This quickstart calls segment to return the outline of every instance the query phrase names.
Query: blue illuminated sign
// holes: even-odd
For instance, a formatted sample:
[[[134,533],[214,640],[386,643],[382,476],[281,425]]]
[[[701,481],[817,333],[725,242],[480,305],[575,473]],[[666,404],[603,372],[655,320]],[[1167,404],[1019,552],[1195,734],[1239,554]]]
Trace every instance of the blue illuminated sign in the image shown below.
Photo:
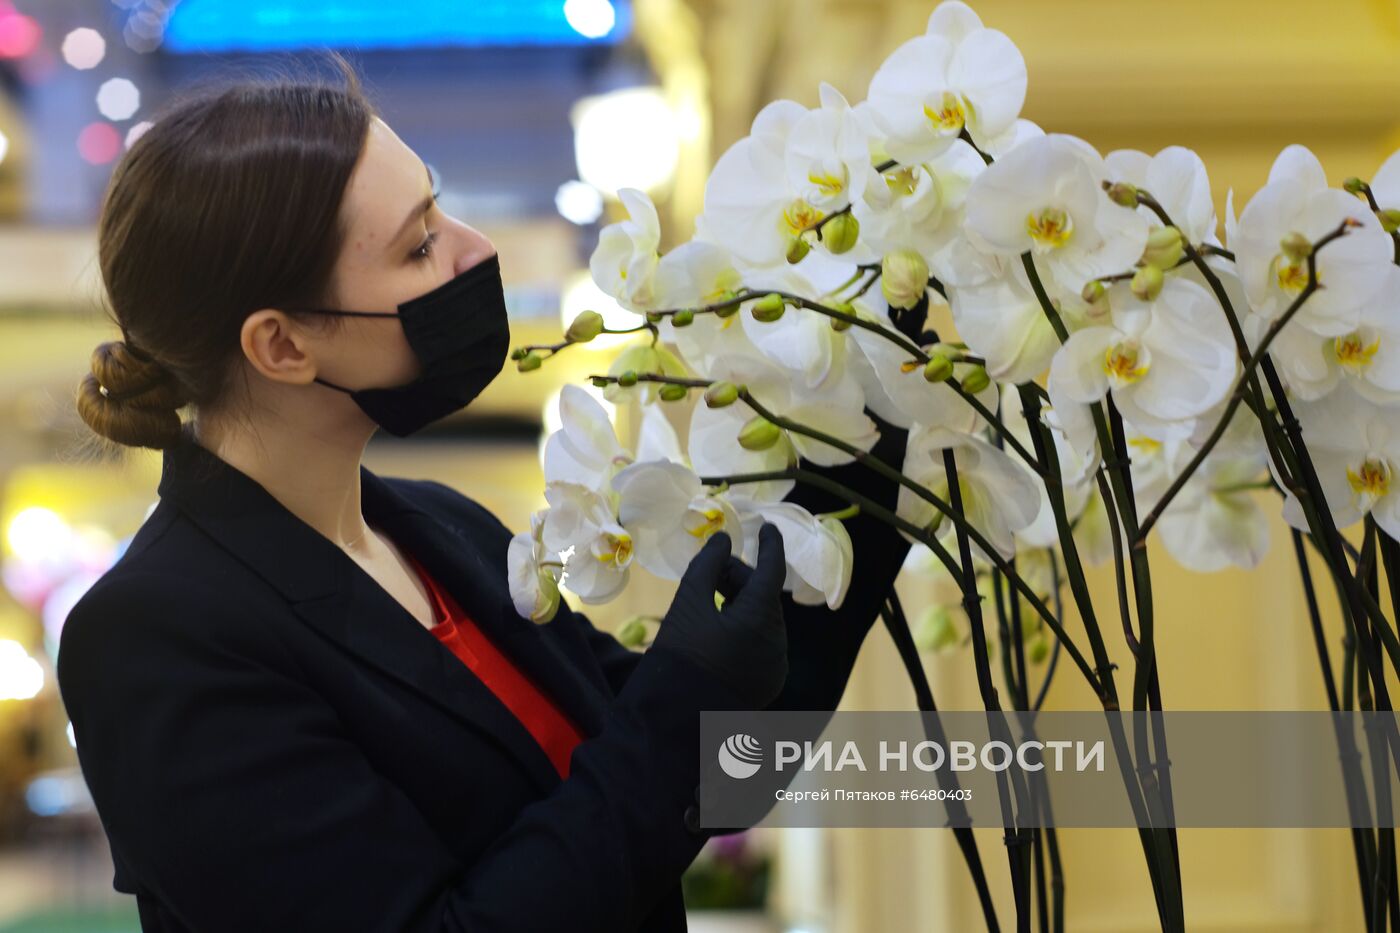
[[[630,7],[625,0],[571,0],[572,25],[562,0],[183,0],[174,7],[166,26],[164,49],[177,53],[243,50],[249,51],[316,47],[347,48],[401,48],[439,46],[505,47],[613,44],[625,37],[630,27]],[[611,30],[594,39],[575,28],[575,23],[588,32],[596,31],[599,21],[606,22],[609,5],[615,18]]]

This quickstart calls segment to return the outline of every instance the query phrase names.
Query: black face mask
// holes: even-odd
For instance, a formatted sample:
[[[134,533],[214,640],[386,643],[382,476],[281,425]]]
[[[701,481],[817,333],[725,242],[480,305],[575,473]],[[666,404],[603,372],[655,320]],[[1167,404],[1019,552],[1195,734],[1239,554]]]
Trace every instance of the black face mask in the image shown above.
[[[497,253],[431,291],[398,306],[398,312],[361,312],[326,309],[294,309],[303,312],[347,316],[398,317],[410,348],[421,364],[422,372],[416,380],[398,387],[349,389],[316,377],[313,381],[348,394],[377,423],[395,436],[406,437],[432,422],[467,406],[502,370],[508,351],[510,336]]]

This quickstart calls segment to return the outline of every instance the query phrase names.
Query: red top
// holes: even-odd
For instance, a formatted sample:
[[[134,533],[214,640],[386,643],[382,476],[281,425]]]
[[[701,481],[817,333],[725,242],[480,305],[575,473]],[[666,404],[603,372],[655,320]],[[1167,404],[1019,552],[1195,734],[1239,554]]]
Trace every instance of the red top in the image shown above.
[[[568,778],[572,749],[585,738],[580,731],[540,688],[502,653],[473,622],[448,591],[437,584],[418,560],[411,555],[406,555],[427,588],[432,599],[436,624],[430,631],[475,673],[527,728],[547,754],[561,778]]]

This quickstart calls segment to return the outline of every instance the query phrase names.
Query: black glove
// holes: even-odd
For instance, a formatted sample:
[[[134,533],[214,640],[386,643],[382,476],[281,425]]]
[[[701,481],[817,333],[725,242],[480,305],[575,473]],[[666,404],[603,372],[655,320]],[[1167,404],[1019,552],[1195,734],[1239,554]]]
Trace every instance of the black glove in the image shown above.
[[[731,536],[724,531],[714,533],[688,565],[669,609],[662,619],[652,646],[678,650],[712,673],[756,709],[763,707],[781,692],[788,673],[787,642],[781,598],[786,569],[783,541],[775,525],[764,521],[759,533],[759,551],[753,570],[731,555]],[[725,598],[722,609],[715,606],[714,594],[717,589]]]

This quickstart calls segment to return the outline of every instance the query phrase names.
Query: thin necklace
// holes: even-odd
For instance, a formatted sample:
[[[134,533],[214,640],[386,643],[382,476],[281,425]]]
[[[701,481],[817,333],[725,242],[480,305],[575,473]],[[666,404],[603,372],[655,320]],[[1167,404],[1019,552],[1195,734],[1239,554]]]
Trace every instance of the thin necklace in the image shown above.
[[[344,546],[347,550],[359,544],[365,537],[368,532],[368,525],[366,525],[366,529],[355,540],[348,543]]]

